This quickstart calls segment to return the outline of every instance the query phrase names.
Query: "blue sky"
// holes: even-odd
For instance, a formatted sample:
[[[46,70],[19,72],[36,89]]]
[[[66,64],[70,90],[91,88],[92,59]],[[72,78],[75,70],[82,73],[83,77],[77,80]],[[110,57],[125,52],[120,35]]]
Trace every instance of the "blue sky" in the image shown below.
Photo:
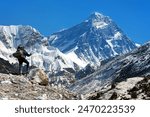
[[[43,35],[47,36],[64,28],[68,28],[80,23],[81,22],[88,18],[90,14],[96,11],[108,16],[109,16],[113,19],[129,38],[138,43],[142,44],[148,41],[149,41],[150,37],[150,6],[150,0],[1,0],[0,3],[0,25],[30,25],[39,30]]]

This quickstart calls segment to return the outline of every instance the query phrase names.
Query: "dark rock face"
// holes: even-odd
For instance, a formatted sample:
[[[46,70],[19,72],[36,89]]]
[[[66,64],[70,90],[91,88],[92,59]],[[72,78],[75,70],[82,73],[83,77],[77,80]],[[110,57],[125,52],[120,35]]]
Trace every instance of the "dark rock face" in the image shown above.
[[[110,100],[116,100],[118,96],[116,92],[113,92],[112,96],[108,99]]]
[[[0,73],[9,74],[18,74],[17,69],[16,71],[15,65],[10,64],[9,62],[1,58],[0,59]]]
[[[102,94],[99,92],[95,93],[95,94],[88,97],[87,99],[90,100],[96,100],[100,98]]]
[[[114,80],[117,82],[130,77],[135,77],[139,76],[143,77],[148,73],[150,72],[150,43],[147,44],[143,46],[142,46],[135,51],[134,51],[127,56],[128,58],[130,55],[131,59],[132,60],[127,60],[122,62],[122,67],[120,71],[119,76]]]
[[[80,70],[81,71],[76,72],[75,77],[76,79],[80,79],[85,77],[95,72],[95,70],[89,63],[85,68]]]

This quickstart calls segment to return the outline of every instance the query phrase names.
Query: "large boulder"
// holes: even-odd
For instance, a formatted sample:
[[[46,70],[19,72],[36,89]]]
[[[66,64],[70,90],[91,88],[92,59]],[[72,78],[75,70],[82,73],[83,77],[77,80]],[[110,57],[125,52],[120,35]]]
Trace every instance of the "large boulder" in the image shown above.
[[[30,70],[29,74],[28,75],[28,76],[32,83],[37,83],[41,85],[45,85],[43,86],[48,85],[49,82],[47,74],[44,72],[44,70],[37,68]]]

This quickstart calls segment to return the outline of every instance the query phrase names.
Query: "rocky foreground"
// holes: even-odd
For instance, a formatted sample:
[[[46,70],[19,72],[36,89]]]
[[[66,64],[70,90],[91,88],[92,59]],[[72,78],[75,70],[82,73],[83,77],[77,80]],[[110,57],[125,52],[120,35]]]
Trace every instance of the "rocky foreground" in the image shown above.
[[[64,87],[62,86],[54,86],[52,83],[51,86],[45,78],[44,74],[41,74],[41,70],[37,69],[35,73],[35,71],[32,70],[30,74],[26,76],[24,75],[19,76],[21,75],[4,74],[0,73],[0,100],[77,100],[81,99],[88,100],[121,100],[144,99],[149,100],[150,98],[150,77],[148,76],[144,78],[145,77],[139,77],[129,78],[124,81],[120,82],[116,84],[113,84],[107,87],[105,87],[101,90],[91,93],[80,96],[76,94],[71,92]],[[34,76],[33,73],[33,71],[34,72]]]
[[[31,77],[31,75],[26,76],[22,75],[22,76],[17,75],[5,74],[0,73],[0,100],[35,100],[61,100],[76,99],[76,95],[68,91],[62,87],[49,85],[50,84],[46,84],[45,80],[44,81],[45,83],[41,84],[39,84],[43,82],[43,81],[39,79],[38,75],[36,75],[33,77]]]

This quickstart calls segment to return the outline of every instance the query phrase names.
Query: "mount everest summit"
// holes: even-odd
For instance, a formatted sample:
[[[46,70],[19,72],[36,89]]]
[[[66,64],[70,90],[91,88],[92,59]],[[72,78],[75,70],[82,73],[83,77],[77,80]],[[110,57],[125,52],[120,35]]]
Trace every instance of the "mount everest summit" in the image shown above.
[[[89,18],[83,22],[73,27],[66,30],[61,31],[57,33],[52,34],[49,38],[49,43],[53,46],[58,48],[60,48],[58,49],[64,53],[75,62],[78,63],[84,67],[88,64],[99,65],[101,61],[117,55],[119,55],[127,53],[132,50],[136,48],[136,47],[135,43],[130,40],[123,32],[110,18],[99,13],[95,12],[96,13],[91,14]]]

